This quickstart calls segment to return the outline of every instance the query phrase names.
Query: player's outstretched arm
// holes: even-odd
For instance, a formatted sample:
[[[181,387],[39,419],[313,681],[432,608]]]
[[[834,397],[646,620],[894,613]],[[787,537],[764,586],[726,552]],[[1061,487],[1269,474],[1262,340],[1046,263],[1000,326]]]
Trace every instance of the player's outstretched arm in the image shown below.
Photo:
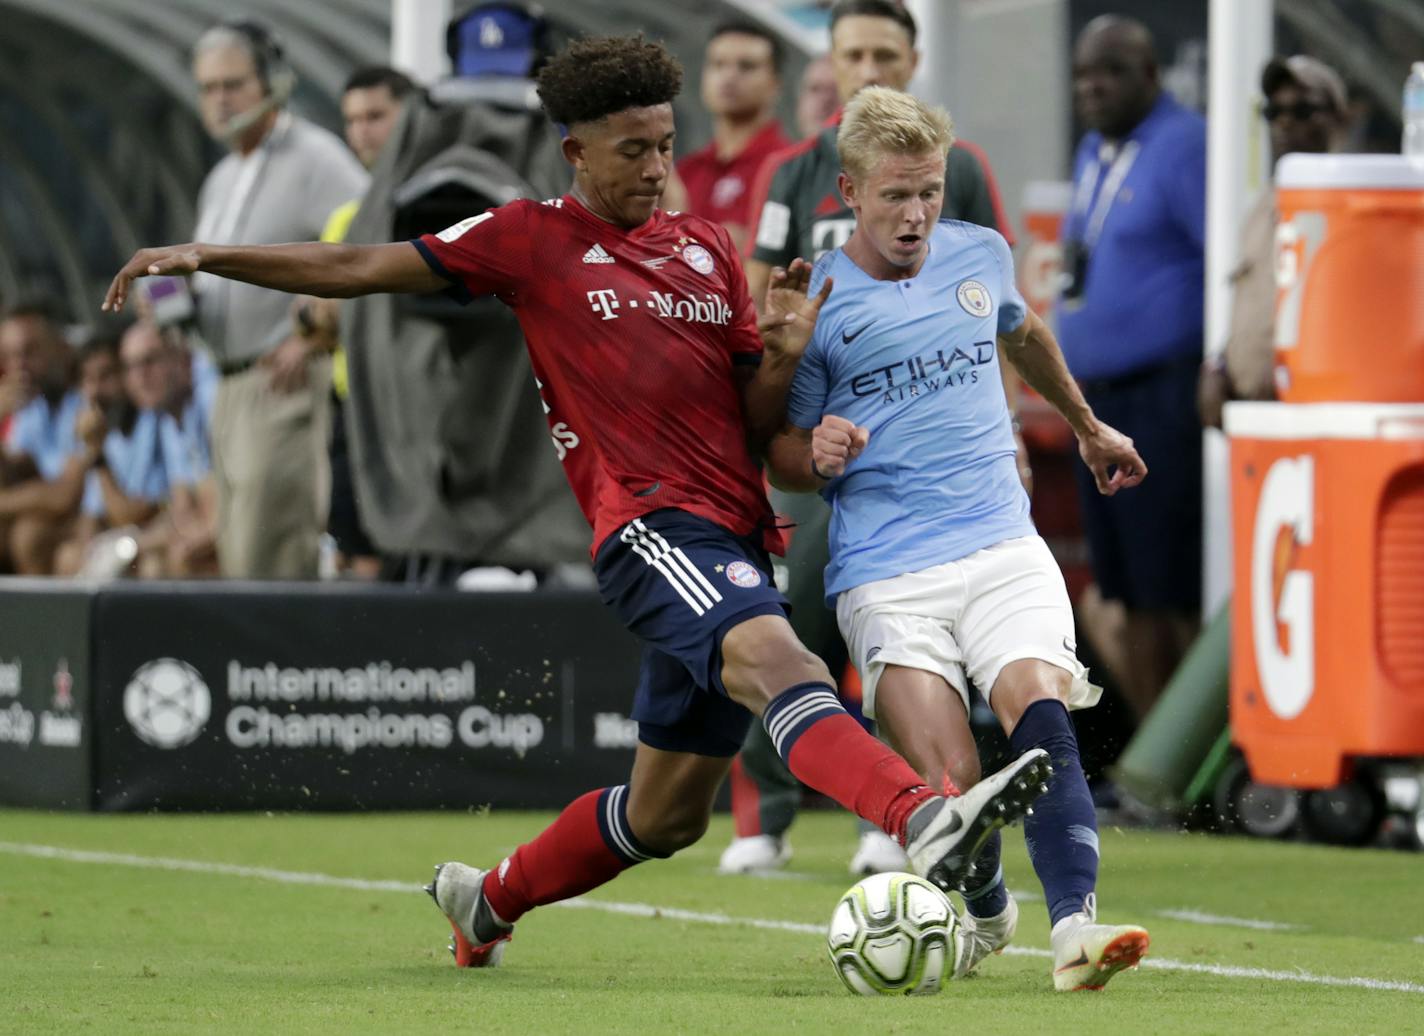
[[[773,272],[764,307],[758,325],[766,352],[753,377],[743,386],[743,403],[749,446],[755,457],[764,455],[772,439],[785,425],[786,397],[801,357],[812,336],[822,306],[832,290],[833,282],[827,277],[816,295],[808,296],[812,265],[798,258],[786,269],[777,268]]]
[[[1080,454],[1094,475],[1099,492],[1110,496],[1121,489],[1137,485],[1147,475],[1147,467],[1133,447],[1131,439],[1097,419],[1068,370],[1058,343],[1045,322],[1031,310],[1026,310],[1026,318],[1016,330],[998,337],[1005,354],[1021,376],[1068,420],[1078,439]]]
[[[407,242],[372,245],[308,243],[255,246],[233,246],[192,243],[139,250],[112,280],[101,309],[121,311],[133,281],[146,276],[183,276],[202,271],[219,276],[285,292],[333,298],[343,298],[376,293],[427,293],[447,288],[446,282],[431,270],[414,246]]]

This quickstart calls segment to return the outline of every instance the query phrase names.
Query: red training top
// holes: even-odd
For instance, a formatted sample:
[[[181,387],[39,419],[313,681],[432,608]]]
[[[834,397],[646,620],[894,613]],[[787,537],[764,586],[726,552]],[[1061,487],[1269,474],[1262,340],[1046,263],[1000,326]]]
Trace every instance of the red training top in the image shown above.
[[[690,210],[695,214],[725,225],[730,224],[746,228],[751,226],[759,213],[752,210],[753,188],[764,160],[791,144],[774,118],[748,142],[741,152],[726,161],[718,159],[715,141],[703,149],[685,156],[677,162],[677,171],[688,192]]]

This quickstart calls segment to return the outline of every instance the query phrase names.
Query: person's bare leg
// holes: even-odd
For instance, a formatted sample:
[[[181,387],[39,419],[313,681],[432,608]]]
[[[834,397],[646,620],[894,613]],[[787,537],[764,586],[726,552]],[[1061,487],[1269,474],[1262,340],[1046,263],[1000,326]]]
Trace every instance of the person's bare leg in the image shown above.
[[[1075,614],[1081,635],[1088,643],[1104,668],[1118,681],[1125,680],[1128,663],[1126,652],[1125,611],[1120,601],[1104,599],[1096,583],[1091,583],[1082,592],[1075,607]]]
[[[941,676],[924,670],[887,664],[876,683],[875,710],[881,734],[916,770],[932,788],[943,789],[947,777],[953,786],[963,792],[978,783],[981,773],[980,761],[967,714],[958,692]]]
[[[733,757],[717,757],[662,751],[639,743],[629,784],[628,820],[633,832],[643,844],[669,855],[694,844],[706,831],[716,796],[730,769]]]
[[[1125,672],[1121,687],[1139,722],[1146,717],[1175,671],[1195,635],[1198,624],[1194,616],[1163,609],[1130,609],[1126,612],[1125,631]]]

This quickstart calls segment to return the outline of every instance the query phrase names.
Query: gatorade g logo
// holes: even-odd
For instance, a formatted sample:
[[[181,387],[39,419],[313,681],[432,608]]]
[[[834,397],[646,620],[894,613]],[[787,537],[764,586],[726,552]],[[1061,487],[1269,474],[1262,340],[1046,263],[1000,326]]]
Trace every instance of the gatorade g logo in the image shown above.
[[[1314,693],[1314,613],[1313,574],[1297,567],[1300,548],[1311,544],[1313,537],[1313,459],[1307,456],[1277,460],[1266,474],[1257,505],[1251,556],[1251,610],[1254,652],[1265,699],[1272,712],[1283,719],[1293,719],[1303,711]]]
[[[1317,252],[1326,235],[1327,221],[1323,212],[1302,211],[1294,214],[1291,220],[1281,223],[1276,230],[1275,278],[1277,289],[1277,303],[1274,344],[1278,349],[1291,349],[1297,345],[1300,331],[1304,290]]]

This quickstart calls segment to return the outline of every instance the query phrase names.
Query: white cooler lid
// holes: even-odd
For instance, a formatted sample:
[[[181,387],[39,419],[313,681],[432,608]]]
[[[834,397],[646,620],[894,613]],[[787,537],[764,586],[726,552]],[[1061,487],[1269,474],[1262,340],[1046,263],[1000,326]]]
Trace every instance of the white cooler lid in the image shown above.
[[[1293,153],[1283,156],[1276,168],[1276,185],[1278,189],[1349,189],[1424,190],[1424,161],[1400,155],[1382,154],[1314,154]]]
[[[1383,439],[1387,440],[1424,439],[1424,404],[1404,403],[1294,403],[1240,401],[1226,404],[1223,410],[1224,431],[1231,438],[1276,440],[1340,439],[1363,440]]]

